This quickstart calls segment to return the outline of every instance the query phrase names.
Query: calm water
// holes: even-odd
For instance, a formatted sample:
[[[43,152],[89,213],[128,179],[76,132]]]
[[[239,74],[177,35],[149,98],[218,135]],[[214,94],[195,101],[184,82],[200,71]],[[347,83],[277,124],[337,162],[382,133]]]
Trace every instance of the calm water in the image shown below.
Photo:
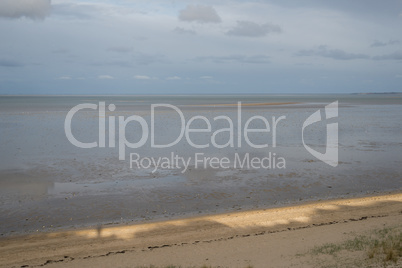
[[[54,97],[0,96],[0,235],[5,236],[15,233],[43,231],[102,224],[124,223],[255,208],[263,208],[308,200],[353,196],[398,190],[402,189],[402,101],[402,94],[392,95],[328,95],[198,96],[72,96]],[[206,119],[211,123],[211,130],[203,133],[190,133],[190,142],[184,136],[174,146],[167,148],[152,148],[150,135],[141,148],[125,148],[124,155],[119,147],[119,117],[124,120],[133,115],[143,118],[151,132],[151,104],[171,104],[181,111],[186,124],[196,116],[204,116],[190,124],[192,129],[207,129]],[[339,101],[339,117],[318,122],[305,129],[305,143],[317,151],[325,153],[327,123],[339,123],[339,164],[335,167],[325,164],[307,152],[302,143],[302,123],[312,114],[333,101]],[[182,121],[177,111],[167,107],[155,109],[154,136],[156,144],[167,144],[176,140],[181,134]],[[105,120],[105,148],[81,149],[71,144],[66,136],[64,127],[66,115],[71,108],[80,103],[91,103],[99,106],[100,101],[106,103],[105,115],[90,109],[81,110],[74,115],[71,126],[75,138],[83,143],[99,142],[99,120]],[[254,116],[266,117],[271,132],[257,132],[247,134],[253,144],[269,146],[259,149],[247,144],[243,131],[248,120]],[[216,148],[211,141],[213,133],[223,129],[233,129],[233,147]],[[140,141],[143,134],[140,123],[134,121],[127,124],[124,134],[128,142],[135,143]],[[213,168],[208,163],[205,169],[201,160],[196,166],[195,153],[205,158],[229,159],[225,167]],[[271,162],[271,167],[255,168],[237,163],[236,158],[242,161],[247,157]],[[227,144],[231,137],[230,131],[220,131],[213,138],[217,145]],[[244,104],[257,103],[288,103],[281,105],[243,106],[240,115],[235,105],[239,100]],[[276,132],[276,147],[273,147],[273,121],[282,116],[287,117],[278,122]],[[265,126],[262,120],[256,119],[249,124],[249,128],[261,129]],[[154,167],[151,159],[169,161],[172,166]],[[130,154],[138,157],[139,166],[130,162]],[[109,124],[115,121],[115,131],[109,132]],[[210,146],[205,148],[194,148],[191,143]],[[115,104],[115,111],[108,110],[109,104]],[[186,167],[180,160],[190,161]],[[284,165],[277,167],[282,158]],[[219,116],[231,119],[214,119]],[[239,128],[242,135],[238,138]],[[126,159],[119,160],[119,155]]]

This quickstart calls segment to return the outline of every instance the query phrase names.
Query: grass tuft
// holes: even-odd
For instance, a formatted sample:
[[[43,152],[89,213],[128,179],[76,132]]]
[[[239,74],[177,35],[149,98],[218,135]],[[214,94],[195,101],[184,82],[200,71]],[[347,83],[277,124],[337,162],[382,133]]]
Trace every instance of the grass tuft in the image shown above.
[[[373,231],[373,234],[358,236],[354,238],[338,244],[332,243],[328,243],[314,248],[309,252],[316,255],[323,254],[331,255],[335,257],[343,251],[363,251],[365,256],[367,256],[366,261],[377,262],[375,263],[381,262],[384,267],[385,267],[391,263],[398,264],[402,264],[402,225],[395,227],[382,229]]]

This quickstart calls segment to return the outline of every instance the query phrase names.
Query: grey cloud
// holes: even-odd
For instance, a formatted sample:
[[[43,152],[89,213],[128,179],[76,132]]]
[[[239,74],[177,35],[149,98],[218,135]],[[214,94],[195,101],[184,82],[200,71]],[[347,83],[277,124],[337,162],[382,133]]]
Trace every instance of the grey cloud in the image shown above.
[[[167,77],[166,80],[181,80],[182,78],[178,76],[174,76],[170,77]]]
[[[176,27],[173,31],[174,33],[181,34],[187,34],[194,35],[197,33],[193,30],[185,29],[180,27]]]
[[[51,7],[51,0],[0,0],[0,17],[11,18],[17,18],[26,17],[32,19],[43,19],[49,14]]]
[[[114,79],[114,77],[110,75],[98,75],[98,77],[96,78],[104,80],[106,79],[107,80]]]
[[[329,49],[325,46],[319,46],[318,48],[309,50],[302,50],[297,53],[296,52],[296,56],[316,56],[335,59],[336,60],[345,60],[364,59],[368,59],[371,57],[367,55],[359,53],[351,53],[338,49]]]
[[[397,52],[371,57],[367,54],[353,53],[349,53],[339,49],[328,49],[327,46],[319,46],[318,48],[309,50],[302,50],[295,54],[297,56],[316,56],[335,59],[336,60],[348,60],[361,59],[382,60],[402,60],[402,52]]]
[[[211,61],[215,63],[240,63],[259,64],[263,64],[270,63],[270,57],[265,55],[253,55],[249,56],[245,55],[230,55],[228,56],[214,56],[202,57],[198,57],[194,60],[199,61]]]
[[[179,12],[179,19],[183,21],[203,23],[219,23],[222,21],[220,17],[212,6],[196,5],[188,5],[187,7]]]
[[[22,67],[23,65],[23,64],[17,61],[6,59],[0,59],[0,67]]]
[[[369,46],[372,47],[381,47],[385,46],[392,45],[400,44],[400,41],[398,40],[389,40],[388,42],[384,42],[376,40]]]
[[[353,14],[366,17],[366,16],[378,18],[379,16],[389,18],[394,16],[398,16],[402,9],[402,1],[398,0],[389,0],[385,1],[371,0],[358,1],[342,0],[333,1],[313,0],[298,1],[290,0],[270,0],[271,3],[282,6],[293,8],[321,8],[334,9]]]
[[[400,41],[398,40],[390,40],[389,42],[388,40],[388,45],[395,45],[400,44]]]
[[[379,47],[385,46],[389,45],[385,42],[382,42],[377,40],[373,42],[370,46],[371,47]]]
[[[395,53],[386,54],[378,56],[373,57],[374,60],[402,60],[402,52],[393,52]]]
[[[70,76],[62,76],[55,79],[59,80],[72,80],[72,77]]]
[[[135,74],[134,79],[141,80],[149,80],[152,78],[146,75],[136,75]]]
[[[240,36],[253,37],[261,37],[266,35],[270,33],[278,33],[282,32],[282,29],[278,26],[270,23],[262,24],[261,25],[250,21],[237,21],[237,25],[226,33],[228,35]]]

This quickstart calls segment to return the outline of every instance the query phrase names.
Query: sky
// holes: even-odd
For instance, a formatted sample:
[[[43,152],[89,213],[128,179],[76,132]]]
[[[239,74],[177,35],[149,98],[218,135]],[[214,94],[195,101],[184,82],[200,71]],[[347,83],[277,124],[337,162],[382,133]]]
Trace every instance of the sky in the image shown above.
[[[237,0],[197,1],[77,0],[0,0],[0,94],[210,94],[347,93],[372,92],[402,92],[402,0],[335,0],[266,0],[245,1]]]

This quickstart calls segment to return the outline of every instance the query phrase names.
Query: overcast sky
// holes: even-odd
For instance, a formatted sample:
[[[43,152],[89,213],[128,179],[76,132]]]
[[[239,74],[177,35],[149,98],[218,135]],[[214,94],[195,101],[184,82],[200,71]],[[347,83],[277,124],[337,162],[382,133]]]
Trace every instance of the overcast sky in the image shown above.
[[[290,93],[337,93],[402,91],[402,0],[396,0],[327,0],[292,1],[288,0],[247,1],[233,0],[211,1],[148,1],[126,0],[109,1],[105,0],[0,0],[0,94],[185,94]]]

